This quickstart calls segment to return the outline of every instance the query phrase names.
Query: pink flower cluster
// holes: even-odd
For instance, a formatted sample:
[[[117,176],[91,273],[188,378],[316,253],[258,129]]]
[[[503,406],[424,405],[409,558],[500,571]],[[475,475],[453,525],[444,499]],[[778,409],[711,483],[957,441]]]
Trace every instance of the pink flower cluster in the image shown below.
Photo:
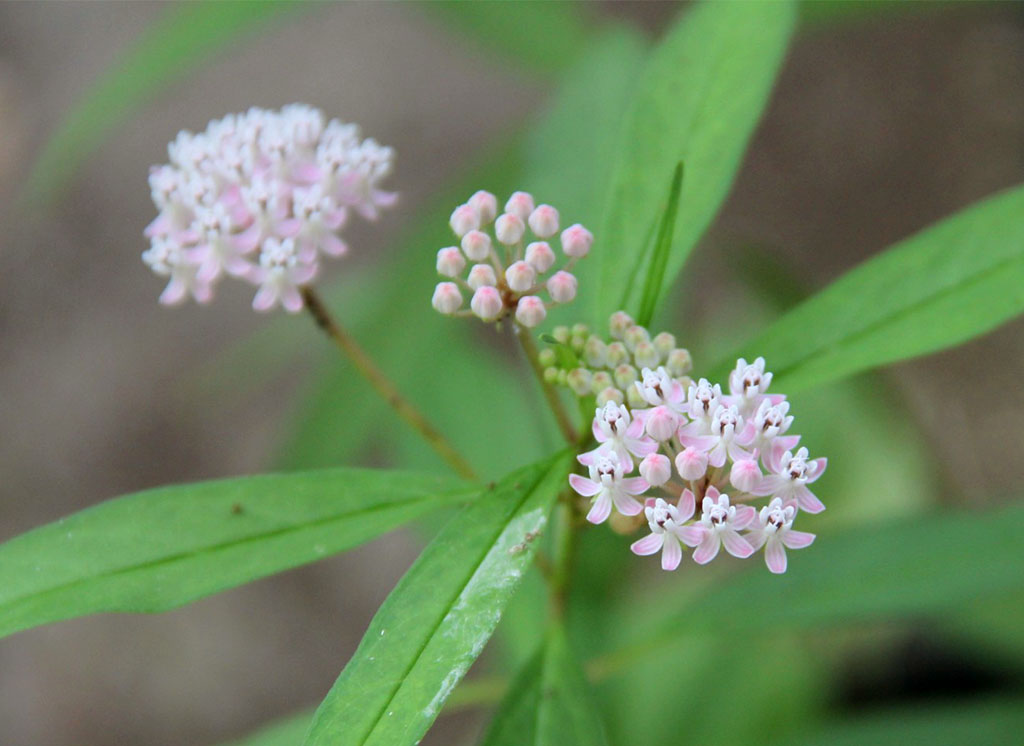
[[[644,368],[635,390],[648,407],[632,410],[611,400],[596,410],[592,426],[597,449],[577,456],[590,475],[571,474],[569,481],[575,491],[593,502],[586,519],[596,524],[606,521],[613,508],[626,517],[644,514],[651,533],[630,547],[638,556],[662,552],[662,568],[675,571],[683,558],[683,546],[694,548],[693,559],[701,565],[713,560],[722,546],[731,555],[745,559],[764,547],[767,567],[776,574],[787,570],[786,550],[809,546],[815,535],[792,529],[797,512],[818,513],[826,508],[807,486],[819,478],[826,468],[826,458],[810,459],[806,448],[797,448],[800,437],[790,432],[793,419],[784,395],[766,393],[772,378],[761,357],[750,363],[741,358],[729,377],[729,395],[703,378],[685,388],[663,368]],[[765,497],[768,503],[758,510],[748,503]],[[655,487],[665,494],[641,500]],[[694,518],[699,499],[701,514]]]
[[[159,300],[170,306],[191,297],[203,304],[212,299],[214,285],[228,275],[258,286],[252,307],[263,312],[279,304],[292,313],[303,308],[299,289],[317,276],[320,256],[339,257],[348,250],[339,233],[352,210],[367,219],[375,219],[380,208],[394,205],[396,194],[380,190],[379,184],[392,170],[393,150],[361,137],[358,126],[333,119],[327,122],[321,110],[295,103],[275,112],[257,108],[211,121],[203,133],[180,132],[168,148],[170,164],[152,167],[149,179],[153,200],[160,214],[144,231],[152,246],[141,256],[156,274],[170,279]]]
[[[491,323],[514,313],[516,321],[524,327],[535,327],[545,319],[548,307],[572,301],[577,291],[577,279],[570,271],[577,260],[588,254],[593,241],[593,235],[579,223],[560,231],[561,248],[567,259],[563,267],[548,276],[558,257],[548,241],[559,234],[560,216],[555,208],[547,204],[535,205],[532,195],[521,191],[513,193],[499,215],[496,196],[486,191],[478,191],[464,204],[456,208],[450,218],[451,228],[460,240],[460,245],[443,248],[437,253],[437,273],[452,279],[437,284],[432,300],[434,309],[445,315],[474,316]],[[464,301],[462,289],[471,295],[470,310],[461,310]],[[527,229],[539,240],[528,242]],[[550,300],[546,301],[539,296],[544,291]]]

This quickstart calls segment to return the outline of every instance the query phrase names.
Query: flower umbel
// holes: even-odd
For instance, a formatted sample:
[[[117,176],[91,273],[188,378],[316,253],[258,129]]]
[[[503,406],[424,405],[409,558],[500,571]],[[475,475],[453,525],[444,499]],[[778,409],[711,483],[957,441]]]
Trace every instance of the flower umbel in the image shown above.
[[[520,191],[512,194],[499,215],[497,198],[489,192],[479,191],[452,212],[449,223],[460,244],[440,249],[437,255],[437,272],[453,281],[439,283],[431,302],[436,311],[446,315],[475,316],[486,322],[498,321],[511,314],[522,327],[533,328],[543,322],[550,307],[572,301],[577,293],[577,278],[570,272],[576,261],[587,254],[593,241],[593,235],[580,224],[572,225],[559,233],[560,217],[558,210],[547,204],[535,205],[532,195]],[[562,252],[566,258],[564,266],[549,275],[557,260],[556,253],[549,240],[559,235]],[[464,300],[460,288],[470,296],[470,309],[462,310]]]
[[[741,358],[729,378],[729,393],[705,379],[695,382],[686,375],[691,366],[689,353],[675,345],[672,335],[660,334],[653,339],[625,313],[617,312],[609,323],[614,342],[606,343],[582,327],[554,332],[562,353],[545,349],[546,378],[567,384],[580,397],[598,395],[592,428],[597,447],[577,457],[590,470],[590,480],[573,474],[569,483],[580,496],[596,498],[588,515],[590,522],[601,523],[616,509],[622,516],[636,516],[637,498],[656,489],[658,494],[646,498],[644,512],[651,534],[631,544],[632,551],[640,556],[662,552],[662,569],[676,570],[685,555],[683,547],[693,547],[693,560],[700,565],[713,561],[721,551],[743,559],[764,548],[766,565],[775,574],[787,570],[786,550],[809,546],[815,535],[792,529],[798,512],[817,513],[825,507],[807,486],[819,478],[827,466],[826,458],[810,459],[806,447],[795,450],[801,436],[789,433],[794,419],[784,395],[767,393],[772,376],[761,357],[749,364]],[[580,367],[558,366],[568,356],[574,357]],[[750,503],[768,497],[768,504],[758,510]],[[637,527],[624,518],[614,526]],[[698,500],[702,513],[693,518]],[[635,367],[639,358],[651,364]],[[638,467],[641,477],[629,478]]]
[[[168,148],[170,163],[150,169],[150,187],[159,215],[144,231],[153,244],[142,257],[155,273],[170,279],[159,301],[170,306],[191,297],[201,304],[211,301],[215,284],[228,275],[258,286],[252,307],[262,312],[279,305],[294,313],[304,306],[299,289],[317,277],[321,257],[341,257],[348,249],[339,234],[352,212],[373,221],[381,209],[395,204],[396,194],[381,190],[380,183],[392,170],[393,151],[371,139],[361,139],[358,126],[326,119],[319,109],[294,103],[276,112],[257,108],[211,121],[203,133],[180,132]]]

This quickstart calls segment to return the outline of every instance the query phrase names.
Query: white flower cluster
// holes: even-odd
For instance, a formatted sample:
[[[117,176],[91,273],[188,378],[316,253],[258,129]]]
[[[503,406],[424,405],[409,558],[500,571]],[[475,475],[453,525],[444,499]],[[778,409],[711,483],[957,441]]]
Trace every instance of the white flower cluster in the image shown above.
[[[609,518],[613,507],[623,516],[644,516],[652,534],[632,544],[634,553],[644,555],[662,551],[662,568],[676,570],[683,556],[682,546],[694,547],[693,558],[699,565],[713,560],[722,545],[733,556],[745,558],[764,546],[766,564],[773,573],[785,572],[787,564],[785,550],[809,546],[815,536],[791,528],[798,512],[818,513],[826,508],[807,486],[819,478],[826,468],[826,458],[810,459],[806,447],[795,450],[801,437],[790,432],[793,419],[784,395],[766,393],[772,377],[760,357],[751,364],[741,358],[729,377],[729,395],[705,379],[685,386],[664,367],[645,369],[633,386],[644,407],[631,409],[612,400],[597,408],[591,429],[599,447],[578,457],[590,474],[569,476],[574,491],[593,501],[587,519],[598,524]],[[765,497],[768,503],[758,511],[747,503]],[[658,488],[664,495],[640,500],[651,488]],[[702,513],[692,521],[699,500]],[[640,476],[630,476],[636,467]]]
[[[160,303],[177,304],[190,296],[202,304],[212,299],[214,285],[225,276],[233,276],[259,286],[252,307],[263,312],[279,304],[292,313],[303,308],[299,288],[316,278],[320,256],[340,257],[348,249],[338,234],[352,210],[372,221],[380,208],[395,204],[396,194],[380,190],[380,183],[392,170],[393,150],[370,139],[361,140],[358,126],[326,119],[320,110],[297,103],[276,111],[255,108],[210,122],[204,133],[181,132],[168,147],[170,164],[152,167],[149,179],[152,197],[160,215],[144,231],[152,244],[142,257],[156,274],[169,278]]]
[[[686,374],[692,369],[692,359],[688,350],[677,346],[676,337],[665,331],[652,337],[647,329],[639,325],[624,311],[612,314],[609,324],[610,343],[592,333],[585,324],[552,329],[552,335],[558,344],[540,351],[540,360],[546,381],[569,387],[579,397],[595,395],[600,406],[610,401],[636,408],[647,406],[635,385],[642,369],[663,367],[684,389],[693,382]]]
[[[535,327],[545,319],[548,307],[572,301],[577,291],[577,279],[570,272],[576,261],[589,253],[593,240],[592,234],[579,223],[560,231],[561,248],[567,259],[563,267],[544,279],[556,262],[556,254],[548,241],[559,233],[560,214],[553,206],[542,204],[536,207],[532,195],[520,191],[512,194],[499,216],[496,196],[486,191],[478,191],[464,204],[456,208],[450,217],[450,225],[460,242],[460,247],[452,246],[439,250],[436,265],[438,273],[453,279],[437,284],[431,303],[438,312],[448,315],[475,316],[487,322],[497,321],[514,312],[516,322],[526,327]],[[462,310],[463,298],[460,288],[471,294],[470,311]],[[527,228],[538,240],[528,243]],[[539,295],[544,291],[551,300],[546,303]]]

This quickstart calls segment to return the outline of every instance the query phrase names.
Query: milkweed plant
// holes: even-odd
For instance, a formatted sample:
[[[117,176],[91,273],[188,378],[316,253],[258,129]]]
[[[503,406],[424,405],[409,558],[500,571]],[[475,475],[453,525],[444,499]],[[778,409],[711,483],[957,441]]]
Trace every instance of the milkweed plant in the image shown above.
[[[255,311],[308,315],[364,381],[348,393],[352,405],[397,414],[388,424],[432,449],[442,470],[424,473],[347,467],[162,488],[114,500],[15,539],[0,549],[0,560],[23,571],[0,594],[0,628],[4,633],[100,611],[158,611],[356,546],[396,527],[435,513],[449,517],[382,606],[317,712],[302,717],[301,744],[418,744],[494,631],[525,574],[537,574],[544,587],[532,657],[499,689],[504,693],[484,743],[605,744],[602,714],[587,692],[597,669],[579,664],[565,627],[581,542],[599,533],[619,573],[648,578],[664,597],[681,576],[710,587],[742,589],[730,618],[758,616],[757,599],[793,597],[803,567],[831,578],[829,537],[816,542],[815,527],[830,495],[823,444],[801,434],[801,406],[791,405],[785,385],[818,382],[957,343],[1020,312],[1020,284],[1011,303],[959,289],[976,276],[987,282],[1010,266],[1000,254],[1022,250],[998,227],[1024,223],[1024,194],[1017,188],[979,204],[873,259],[799,307],[724,363],[709,367],[690,353],[689,326],[663,311],[665,288],[726,193],[730,174],[763,106],[792,28],[792,14],[781,4],[702,4],[690,10],[655,50],[623,116],[628,146],[606,172],[610,195],[600,224],[585,224],[572,193],[566,206],[553,178],[532,190],[476,184],[428,220],[449,232],[443,245],[415,245],[411,288],[435,286],[409,302],[414,314],[436,313],[460,333],[434,341],[433,353],[447,360],[429,386],[438,391],[466,384],[529,403],[536,441],[549,451],[533,464],[505,463],[504,477],[479,470],[458,436],[460,424],[486,417],[487,447],[500,454],[514,428],[495,411],[459,407],[438,424],[366,348],[317,286],[325,270],[361,250],[344,236],[354,222],[374,223],[402,209],[395,150],[313,106],[297,103],[275,110],[256,107],[212,121],[200,132],[183,131],[169,144],[167,163],[150,168],[148,180],[155,211],[142,260],[164,283],[160,304],[212,304],[222,281],[249,286]],[[709,72],[689,50],[743,39],[751,70]],[[460,377],[457,365],[472,355],[509,370],[501,382]],[[698,104],[665,94],[687,76],[704,82]],[[484,338],[510,339],[525,363],[519,366]],[[636,630],[633,650],[659,650],[661,638]],[[917,333],[901,336],[908,312],[921,316]],[[399,320],[386,333],[401,347],[408,332]],[[678,692],[665,691],[653,708],[671,708]],[[931,269],[907,282],[905,267]],[[730,694],[705,693],[726,707]],[[685,617],[700,618],[699,598]],[[685,665],[666,651],[665,666]],[[571,138],[588,125],[575,119]],[[772,621],[758,631],[772,640]]]

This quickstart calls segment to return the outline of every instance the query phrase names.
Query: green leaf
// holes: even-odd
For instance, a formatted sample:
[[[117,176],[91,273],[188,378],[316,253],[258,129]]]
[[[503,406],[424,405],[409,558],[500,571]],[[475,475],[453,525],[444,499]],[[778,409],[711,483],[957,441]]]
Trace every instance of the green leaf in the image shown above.
[[[607,743],[601,716],[594,704],[590,689],[577,660],[570,650],[562,625],[556,623],[551,625],[541,650],[523,667],[500,706],[483,741],[483,746],[600,746]]]
[[[212,54],[243,33],[251,31],[283,10],[300,8],[301,4],[282,2],[245,2],[177,3],[168,9],[160,20],[144,33],[99,80],[92,85],[46,145],[37,160],[27,182],[25,195],[30,201],[45,202],[54,199],[83,161],[101,144],[112,128],[125,119],[164,87],[200,66]]]
[[[395,746],[417,743],[436,717],[444,701],[483,648],[530,561],[557,494],[564,488],[569,465],[567,454],[562,453],[553,459],[516,471],[451,520],[408,571],[375,615],[360,645],[319,709],[304,743],[308,746],[345,746],[349,744],[385,744]]]
[[[933,705],[899,709],[893,708],[854,719],[833,720],[823,724],[818,734],[782,741],[771,741],[772,746],[858,746],[866,744],[874,746],[962,746],[966,744],[1006,744],[1019,743],[1024,726],[1024,700],[1019,697],[1012,698],[972,701],[950,701],[939,706]]]
[[[310,710],[297,713],[286,717],[262,728],[241,739],[232,741],[221,746],[296,746],[301,743],[312,719],[314,713]]]
[[[101,612],[156,612],[178,607],[195,599],[352,548],[432,510],[469,499],[480,490],[448,479],[422,474],[354,469],[338,469],[329,471],[247,477],[154,489],[111,500],[17,537],[0,546],[0,637],[41,624]]]
[[[684,171],[684,164],[679,161],[674,172],[667,199],[659,225],[648,268],[647,275],[636,319],[638,325],[645,327],[649,326],[653,318],[664,283],[665,274],[671,249],[677,212],[679,210]]]
[[[595,250],[593,262],[601,264],[597,314],[604,317],[616,309],[610,306],[621,297],[623,280],[643,252],[641,242],[656,219],[664,189],[678,161],[686,162],[687,176],[666,273],[668,282],[678,273],[695,243],[706,230],[729,190],[747,144],[766,103],[781,63],[794,25],[795,13],[792,3],[705,3],[692,7],[668,33],[635,83],[637,89],[618,143],[619,156],[606,198],[603,224],[596,236],[601,251]]]
[[[1023,556],[1018,529],[1024,519],[1024,501],[987,511],[955,512],[858,526],[833,535],[819,537],[811,547],[790,553],[790,567],[785,575],[772,578],[761,564],[699,595],[683,599],[686,607],[667,623],[677,635],[680,615],[685,616],[688,630],[747,631],[781,624],[787,629],[818,628],[828,624],[854,624],[865,621],[935,614],[982,599],[1012,594],[1024,595],[1020,569]]]
[[[501,55],[525,67],[544,73],[560,70],[571,62],[587,40],[584,5],[576,3],[556,3],[539,0],[512,3],[451,1],[420,3],[419,8],[443,21],[450,27],[462,32],[469,41],[474,43],[488,56]]]
[[[980,202],[903,241],[847,273],[820,293],[796,307],[743,347],[740,354],[765,356],[783,391],[792,391],[813,386],[863,370],[943,349],[987,332],[1024,311],[1024,187],[1017,187]]]

